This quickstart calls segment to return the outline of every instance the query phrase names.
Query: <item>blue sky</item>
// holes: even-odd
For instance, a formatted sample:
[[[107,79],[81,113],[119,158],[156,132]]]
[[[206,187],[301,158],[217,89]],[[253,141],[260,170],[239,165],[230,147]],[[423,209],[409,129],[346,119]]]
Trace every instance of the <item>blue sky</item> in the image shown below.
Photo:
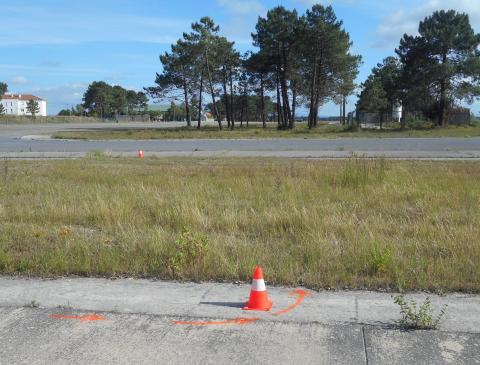
[[[100,80],[138,90],[153,84],[155,73],[162,70],[157,56],[170,48],[170,44],[180,37],[184,31],[188,31],[191,23],[207,15],[211,17],[220,25],[222,34],[235,41],[238,49],[243,52],[252,48],[250,34],[253,30],[258,16],[263,16],[269,8],[279,5],[297,9],[300,13],[318,1],[304,0],[275,1],[269,0],[180,0],[175,2],[164,0],[45,0],[41,1],[21,0],[12,1],[0,0],[0,9],[2,29],[0,36],[0,81],[8,82],[10,91],[36,94],[47,99],[50,114],[79,103],[87,86],[91,81]],[[453,9],[469,13],[474,30],[480,33],[480,0],[332,0],[319,2],[332,5],[339,19],[343,20],[353,42],[353,52],[363,56],[363,64],[357,82],[362,82],[375,64],[393,53],[403,33],[415,34],[420,19],[438,9]],[[321,109],[321,116],[338,114],[338,107],[329,103]],[[480,103],[476,102],[472,107],[476,114],[480,114]],[[352,96],[348,109],[353,109],[355,100]]]

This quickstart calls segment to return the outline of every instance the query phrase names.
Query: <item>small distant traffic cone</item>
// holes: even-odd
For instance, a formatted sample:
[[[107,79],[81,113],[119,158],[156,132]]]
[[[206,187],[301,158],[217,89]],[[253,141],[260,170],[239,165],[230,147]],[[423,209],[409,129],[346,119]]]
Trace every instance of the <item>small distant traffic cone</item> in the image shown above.
[[[140,148],[138,151],[138,158],[140,158],[140,159],[144,157],[144,154],[142,150]]]
[[[261,268],[257,266],[254,271],[252,287],[249,300],[245,307],[242,309],[246,310],[265,311],[269,311],[272,307],[273,303],[269,300],[265,284],[263,277],[263,272]]]

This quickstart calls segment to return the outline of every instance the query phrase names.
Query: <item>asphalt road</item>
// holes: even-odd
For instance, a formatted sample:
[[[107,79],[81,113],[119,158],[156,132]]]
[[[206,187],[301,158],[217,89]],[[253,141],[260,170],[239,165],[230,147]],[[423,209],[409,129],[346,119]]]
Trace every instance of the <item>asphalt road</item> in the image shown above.
[[[250,285],[214,284],[186,284],[140,280],[71,279],[55,280],[31,280],[0,278],[0,364],[208,364],[476,364],[480,363],[480,296],[453,294],[441,297],[433,296],[432,301],[437,310],[442,304],[448,304],[447,315],[439,331],[401,331],[394,325],[400,313],[389,294],[366,292],[335,292],[319,293],[296,289],[292,294],[292,288],[269,288],[269,296],[274,302],[273,312],[244,312],[241,307],[247,299]],[[419,302],[426,298],[424,294],[411,295]],[[297,293],[308,293],[300,302]]]
[[[0,157],[80,157],[91,151],[106,151],[114,155],[134,155],[138,149],[142,149],[146,155],[167,156],[240,156],[253,157],[257,156],[274,157],[329,158],[346,157],[354,153],[370,157],[408,158],[447,159],[451,158],[468,159],[480,159],[480,138],[372,138],[342,139],[263,139],[217,140],[194,139],[184,140],[109,140],[95,141],[73,140],[56,140],[42,139],[41,135],[46,135],[61,130],[75,130],[115,128],[136,128],[140,127],[165,128],[165,124],[139,123],[126,123],[124,124],[100,124],[16,125],[0,125]],[[168,128],[179,124],[168,124]]]

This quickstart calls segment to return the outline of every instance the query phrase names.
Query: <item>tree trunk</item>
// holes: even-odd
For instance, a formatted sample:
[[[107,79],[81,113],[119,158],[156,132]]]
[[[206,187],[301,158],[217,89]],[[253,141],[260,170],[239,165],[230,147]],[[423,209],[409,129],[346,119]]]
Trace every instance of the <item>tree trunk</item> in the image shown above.
[[[234,104],[234,97],[233,78],[233,72],[231,68],[230,69],[229,79],[230,83],[230,111],[231,123],[231,127],[232,131],[235,127]]]
[[[242,99],[241,108],[240,124],[241,128],[243,128],[243,124],[245,116],[245,109],[243,101],[243,97]]]
[[[185,109],[187,122],[187,126],[190,127],[191,127],[191,122],[190,109],[188,95],[187,83],[185,77],[183,80],[184,93],[185,103]]]
[[[440,117],[439,124],[443,127],[447,126],[446,109],[446,85],[445,81],[441,81],[440,100]]]
[[[200,129],[201,125],[202,107],[202,102],[203,84],[203,69],[201,73],[200,84],[199,100],[198,115],[198,123],[197,128]]]
[[[215,98],[215,94],[213,86],[213,81],[211,75],[208,58],[208,50],[205,50],[206,65],[207,73],[211,95],[212,101],[212,105],[214,117],[216,117],[218,122],[219,128],[221,130],[223,129],[222,124],[222,122],[219,114],[217,110]]]
[[[288,74],[287,70],[288,64],[288,59],[285,48],[282,48],[282,61],[283,67],[280,67],[280,75],[281,89],[283,102],[284,124],[284,128],[290,127],[291,123],[291,117],[292,117],[290,108],[290,104],[288,94],[287,74]]]
[[[294,80],[292,83],[292,111],[291,116],[290,129],[292,129],[295,127],[295,123],[296,105],[296,99],[297,95],[296,84]]]
[[[314,62],[314,66],[313,75],[311,83],[310,98],[310,102],[308,126],[311,129],[314,125],[314,119],[315,97],[316,84],[317,74],[317,56],[315,53]]]
[[[262,72],[260,75],[260,81],[261,105],[261,109],[262,117],[261,115],[263,128],[266,128],[265,108],[264,91],[264,77]]]
[[[247,129],[249,125],[248,110],[248,102],[247,87],[245,83],[245,86],[243,90],[243,100],[242,105],[243,103],[243,107],[245,110],[245,115],[247,127]]]
[[[290,125],[291,115],[288,96],[288,88],[285,76],[285,72],[284,71],[280,73],[280,87],[282,99],[283,109],[282,107],[283,113],[283,127],[286,128]]]
[[[277,112],[278,128],[281,128],[282,126],[282,121],[281,108],[280,93],[278,76],[277,74],[276,84],[277,100]]]
[[[441,82],[440,101],[440,125],[444,128],[447,124],[446,107],[447,109],[446,97],[447,81],[443,78]],[[448,60],[447,58],[447,54],[445,51],[442,56],[442,63],[443,65],[447,64]]]
[[[318,92],[316,94],[315,100],[314,117],[313,124],[314,122],[314,127],[317,127],[318,123],[319,105],[319,100],[320,96]]]
[[[227,78],[225,64],[223,67],[222,65],[223,81],[222,85],[223,87],[224,95],[225,113],[227,121],[227,127],[230,128],[230,122],[229,103],[228,95],[227,90]]]

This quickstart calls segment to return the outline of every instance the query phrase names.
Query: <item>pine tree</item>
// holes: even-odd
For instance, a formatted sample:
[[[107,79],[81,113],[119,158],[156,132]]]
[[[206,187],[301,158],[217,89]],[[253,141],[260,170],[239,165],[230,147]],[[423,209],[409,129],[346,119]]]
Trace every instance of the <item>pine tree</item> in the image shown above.
[[[404,35],[396,51],[405,67],[404,87],[410,94],[410,99],[418,99],[423,98],[427,100],[430,95],[436,99],[439,112],[439,124],[443,126],[447,124],[447,111],[456,102],[462,100],[471,102],[480,96],[480,34],[475,34],[470,24],[468,15],[459,13],[453,10],[445,11],[435,11],[431,16],[425,18],[419,25],[419,36],[415,37]]]
[[[27,102],[27,107],[26,107],[29,113],[31,114],[33,118],[36,118],[36,113],[37,115],[40,111],[40,108],[39,103],[35,100],[32,99]]]

